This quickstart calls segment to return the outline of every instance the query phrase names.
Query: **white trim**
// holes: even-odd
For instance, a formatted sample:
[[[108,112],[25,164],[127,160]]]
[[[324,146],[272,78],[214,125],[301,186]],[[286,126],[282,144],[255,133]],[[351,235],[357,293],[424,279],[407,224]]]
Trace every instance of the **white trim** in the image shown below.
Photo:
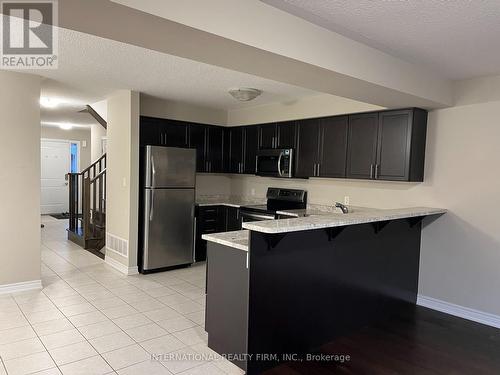
[[[15,293],[33,290],[40,289],[42,289],[42,284],[41,280],[35,280],[31,281],[21,282],[17,283],[0,285],[0,295],[4,294]]]
[[[494,327],[500,328],[500,316],[465,307],[426,296],[418,295],[417,298],[417,305],[425,307],[462,318]]]
[[[138,274],[138,267],[136,266],[132,267],[128,267],[116,260],[110,257],[106,256],[105,257],[105,263],[106,263],[120,272],[126,275],[133,275]],[[106,250],[108,250],[107,247]]]

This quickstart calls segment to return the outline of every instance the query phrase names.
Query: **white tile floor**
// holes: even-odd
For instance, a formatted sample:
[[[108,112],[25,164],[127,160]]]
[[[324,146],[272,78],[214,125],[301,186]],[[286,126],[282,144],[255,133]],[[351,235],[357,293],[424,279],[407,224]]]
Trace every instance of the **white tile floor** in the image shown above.
[[[204,329],[204,302],[205,268],[203,264],[184,269],[148,275],[125,276],[107,265],[99,258],[66,240],[67,221],[44,216],[41,245],[43,290],[0,296],[0,375],[44,374],[84,375],[103,374],[138,375],[174,374],[191,375],[243,374],[241,370],[216,354],[207,347],[207,334]],[[152,355],[161,355],[161,361],[152,359]]]

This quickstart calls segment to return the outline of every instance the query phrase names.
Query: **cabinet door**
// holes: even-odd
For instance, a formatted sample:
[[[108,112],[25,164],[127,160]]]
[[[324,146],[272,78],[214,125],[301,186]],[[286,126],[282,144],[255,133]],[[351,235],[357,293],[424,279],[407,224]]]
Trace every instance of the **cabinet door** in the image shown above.
[[[226,226],[225,231],[233,231],[240,230],[241,228],[239,214],[239,208],[233,207],[226,207],[226,216],[225,214],[226,222]]]
[[[270,124],[264,124],[259,126],[259,149],[269,149],[276,148],[277,135],[276,134],[276,123]]]
[[[207,128],[208,130],[208,138],[207,157],[209,172],[214,173],[223,173],[223,136],[224,138],[223,128],[218,126],[211,126]]]
[[[170,147],[188,147],[188,125],[180,121],[169,120],[161,121],[160,130],[160,136],[162,145]]]
[[[140,117],[140,146],[153,145],[161,145],[160,141],[159,124],[158,120],[156,119],[145,117]]]
[[[230,154],[229,173],[242,173],[243,159],[243,136],[244,136],[242,127],[235,127],[230,129]]]
[[[277,126],[277,136],[276,147],[282,149],[289,149],[287,148],[296,149],[296,121],[288,121],[290,122],[279,123]]]
[[[243,173],[248,174],[256,174],[256,158],[258,147],[258,126],[245,126],[244,129],[244,164]]]
[[[348,178],[365,179],[373,178],[376,161],[377,142],[378,122],[378,113],[369,113],[349,116],[348,148],[347,169],[346,175]]]
[[[383,112],[379,114],[378,148],[376,174],[375,178],[385,180],[394,180],[409,181],[409,176],[412,118],[412,111],[408,110],[399,111]]]
[[[197,172],[207,172],[206,157],[206,127],[203,125],[194,124],[189,126],[189,147],[196,149],[197,155]]]
[[[320,120],[321,128],[321,152],[320,163],[318,172],[320,177],[334,177],[336,178],[345,177],[346,171],[347,146],[348,124],[348,116],[343,116],[339,117],[333,117],[325,118]]]
[[[315,176],[317,162],[319,164],[319,153],[320,121],[317,119],[310,119],[308,120],[302,120],[298,122],[298,143],[296,156],[295,160],[296,164],[296,177],[306,178]]]

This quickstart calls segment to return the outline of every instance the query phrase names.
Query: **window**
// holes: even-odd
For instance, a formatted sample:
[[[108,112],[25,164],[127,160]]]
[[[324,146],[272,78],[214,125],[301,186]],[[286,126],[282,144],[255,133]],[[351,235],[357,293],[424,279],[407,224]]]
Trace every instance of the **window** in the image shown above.
[[[71,173],[77,173],[79,172],[78,167],[78,145],[75,143],[71,143],[71,149],[70,147],[71,155]]]

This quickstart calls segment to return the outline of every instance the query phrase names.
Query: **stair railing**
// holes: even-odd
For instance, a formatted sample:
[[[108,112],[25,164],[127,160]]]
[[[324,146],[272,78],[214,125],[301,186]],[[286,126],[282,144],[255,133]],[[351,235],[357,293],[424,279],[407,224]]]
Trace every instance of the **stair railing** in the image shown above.
[[[85,240],[92,239],[96,239],[104,236],[106,204],[106,153],[90,166],[79,173],[68,173],[69,191],[69,230],[74,233],[80,236]]]

